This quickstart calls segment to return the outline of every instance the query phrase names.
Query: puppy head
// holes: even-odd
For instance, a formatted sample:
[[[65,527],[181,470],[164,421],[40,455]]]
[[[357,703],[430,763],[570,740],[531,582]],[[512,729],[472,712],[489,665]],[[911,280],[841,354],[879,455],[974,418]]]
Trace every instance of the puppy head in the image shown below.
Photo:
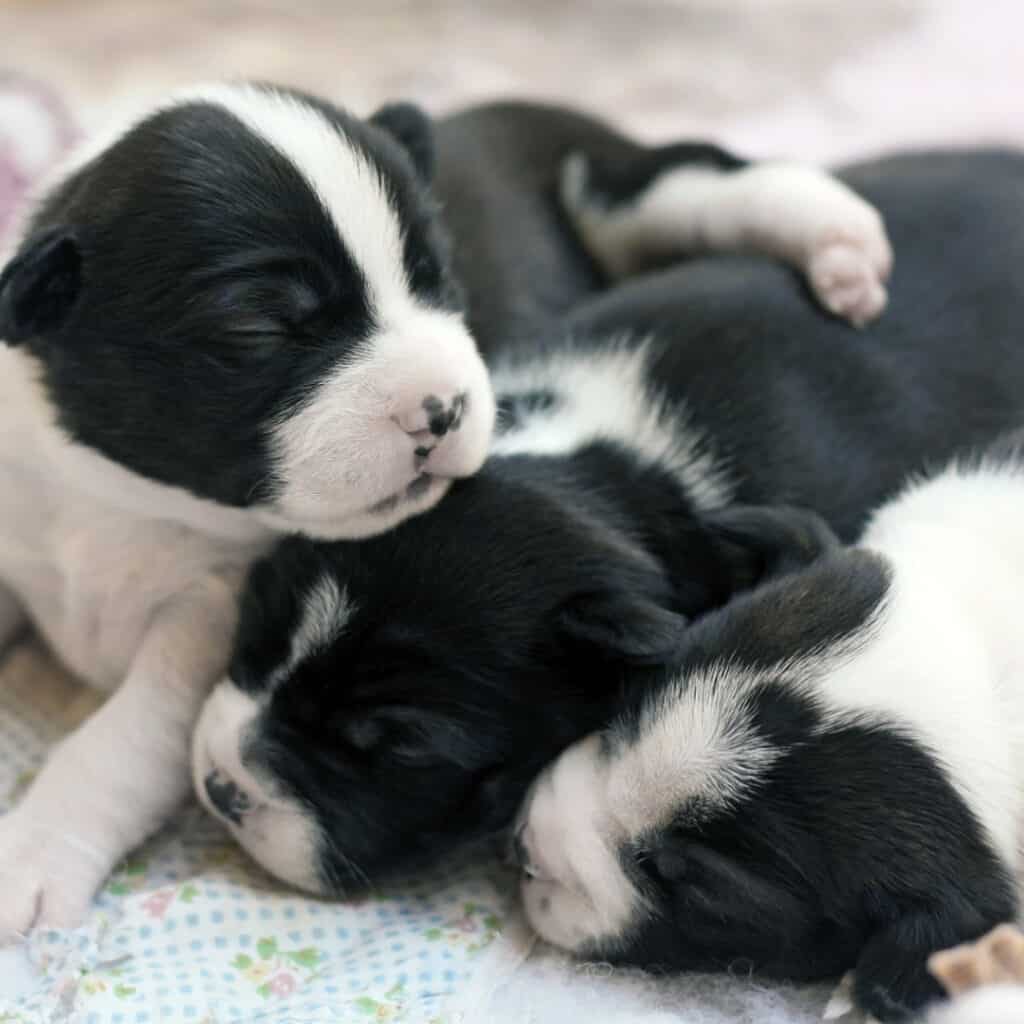
[[[80,153],[66,177],[42,202],[20,248],[0,278],[0,338],[27,351],[35,360],[58,422],[69,439],[150,480],[252,512],[273,528],[330,537],[375,533],[437,502],[453,478],[476,472],[486,453],[495,414],[487,373],[461,318],[445,240],[429,195],[430,126],[414,107],[392,105],[365,122],[309,97],[265,87],[222,85],[186,93],[136,123],[109,144]]]
[[[520,459],[492,461],[476,478],[455,485],[441,508],[357,545],[287,541],[250,575],[230,676],[215,692],[195,734],[195,784],[207,806],[230,824],[237,838],[270,870],[320,891],[348,890],[446,854],[463,842],[496,833],[509,825],[532,778],[557,752],[607,719],[613,701],[632,674],[650,672],[676,650],[688,619],[718,602],[730,566],[709,533],[682,510],[672,527],[676,553],[689,549],[691,577],[676,589],[657,560],[613,526],[601,494],[565,485],[573,471],[560,461]],[[291,807],[293,846],[306,851],[301,871],[282,870],[285,828],[259,824],[270,808]],[[230,782],[252,813],[232,813]]]
[[[755,971],[792,980],[823,978],[857,966],[856,994],[862,1006],[881,1020],[899,1020],[941,994],[926,968],[929,953],[976,935],[1014,911],[1013,886],[984,832],[934,756],[900,725],[836,709],[827,691],[831,667],[855,659],[883,620],[889,579],[884,565],[872,555],[849,550],[742,597],[692,627],[679,662],[609,727],[570,748],[534,783],[517,825],[516,847],[524,869],[522,894],[529,921],[545,939],[586,957],[667,969]]]

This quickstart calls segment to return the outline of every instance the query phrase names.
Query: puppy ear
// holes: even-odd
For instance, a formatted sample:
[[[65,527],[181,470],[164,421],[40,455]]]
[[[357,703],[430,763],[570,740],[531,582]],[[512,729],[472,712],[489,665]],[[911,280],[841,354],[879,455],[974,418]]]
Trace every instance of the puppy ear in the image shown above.
[[[733,505],[705,517],[705,524],[723,547],[728,560],[733,563],[739,589],[799,570],[840,545],[840,541],[825,521],[813,511],[782,505]]]
[[[13,346],[58,327],[65,321],[77,298],[81,287],[82,256],[77,243],[71,234],[55,228],[29,239],[0,275],[0,340]]]
[[[566,603],[559,616],[558,626],[562,636],[570,645],[596,653],[604,659],[636,665],[658,664],[677,650],[688,622],[687,617],[669,610],[643,595],[616,590],[579,596]]]
[[[908,1020],[916,1017],[922,1008],[944,997],[944,990],[928,970],[928,958],[934,953],[977,938],[987,930],[976,913],[970,913],[970,922],[957,920],[957,915],[947,912],[918,912],[905,915],[883,927],[871,937],[863,947],[855,969],[854,996],[861,1009],[883,1022]]]
[[[419,107],[409,102],[398,102],[385,105],[369,118],[370,122],[385,131],[398,141],[409,154],[418,174],[428,184],[433,178],[435,157],[432,125],[429,116]]]

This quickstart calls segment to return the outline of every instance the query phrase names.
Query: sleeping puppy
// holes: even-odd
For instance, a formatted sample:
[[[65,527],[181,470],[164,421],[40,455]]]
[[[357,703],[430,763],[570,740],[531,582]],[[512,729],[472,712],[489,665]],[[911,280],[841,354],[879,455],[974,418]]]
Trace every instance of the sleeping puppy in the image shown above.
[[[526,800],[515,843],[526,874],[522,892],[529,920],[544,938],[587,957],[671,969],[755,971],[782,978],[811,979],[856,968],[854,991],[861,1007],[883,1021],[904,1019],[941,994],[927,964],[936,951],[977,938],[1014,914],[1024,794],[1024,656],[1018,615],[1024,580],[1024,432],[1017,432],[901,493],[874,515],[856,547],[823,546],[823,556],[809,568],[739,598],[679,634],[680,652],[635,684],[614,722],[571,747],[539,778]]]
[[[204,697],[227,667],[238,586],[251,562],[284,532],[325,539],[375,535],[434,506],[454,479],[477,471],[487,451],[496,410],[487,375],[460,310],[460,277],[472,297],[467,316],[484,341],[546,307],[592,291],[600,278],[552,201],[531,187],[522,218],[507,179],[561,163],[570,147],[620,162],[642,150],[594,121],[564,112],[512,105],[450,118],[438,131],[437,197],[427,189],[434,149],[427,118],[407,105],[389,106],[364,122],[316,99],[268,87],[219,85],[186,93],[80,152],[44,195],[0,281],[0,645],[30,619],[76,674],[116,695],[56,750],[19,807],[0,822],[0,938],[79,919],[96,887],[120,856],[158,826],[187,790],[188,739]],[[714,149],[695,147],[685,158],[701,210],[681,209],[679,223],[692,232],[698,211],[714,229],[707,240],[686,240],[689,249],[741,246],[778,254],[805,270],[823,303],[859,321],[881,310],[890,252],[879,218],[865,203],[821,172],[794,167],[752,168]],[[326,589],[295,642],[297,658],[330,631],[338,603]],[[463,241],[456,273],[435,207],[439,196]],[[508,257],[488,260],[478,238]],[[284,623],[270,644],[290,640]]]
[[[886,314],[867,332],[856,332],[813,306],[788,268],[752,259],[699,260],[615,289],[535,334],[532,346],[491,358],[501,416],[491,456],[479,475],[454,485],[440,508],[366,542],[328,545],[289,540],[253,569],[242,603],[241,621],[228,676],[211,695],[196,731],[192,764],[197,792],[257,860],[280,877],[317,892],[345,894],[444,856],[460,843],[507,829],[534,775],[564,747],[604,724],[639,665],[658,665],[678,644],[680,627],[767,576],[799,566],[816,553],[822,522],[782,504],[802,503],[848,538],[912,468],[1019,421],[1024,413],[1024,356],[1018,267],[1024,258],[1024,157],[1007,152],[916,155],[862,166],[843,176],[882,209],[899,255],[900,277]],[[618,204],[599,191],[588,212],[595,218],[643,214],[651,175],[635,174],[639,193]]]
[[[410,108],[390,106],[365,123],[308,97],[263,87],[215,86],[183,95],[79,153],[43,195],[0,284],[0,459],[0,647],[30,619],[66,665],[84,679],[117,695],[56,750],[19,807],[0,821],[0,941],[38,924],[73,923],[116,860],[155,828],[188,791],[188,740],[201,703],[228,660],[238,586],[249,564],[284,532],[329,538],[372,535],[436,504],[453,478],[477,471],[487,451],[495,408],[486,370],[464,321],[426,178],[426,120]]]

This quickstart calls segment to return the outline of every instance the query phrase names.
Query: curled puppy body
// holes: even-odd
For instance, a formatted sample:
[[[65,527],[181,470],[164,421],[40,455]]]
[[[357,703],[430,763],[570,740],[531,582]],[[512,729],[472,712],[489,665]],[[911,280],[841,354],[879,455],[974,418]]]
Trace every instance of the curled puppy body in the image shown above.
[[[670,969],[749,969],[796,980],[855,970],[854,994],[861,1007],[884,1021],[908,1018],[941,994],[927,964],[936,951],[977,938],[1015,914],[1024,804],[1024,652],[1018,607],[1024,578],[1024,433],[1017,432],[900,494],[875,514],[856,547],[826,546],[815,565],[743,596],[681,633],[679,654],[637,687],[612,725],[571,747],[539,779],[525,802],[516,845],[528,875],[521,888],[528,916],[542,937],[585,956]]]
[[[364,122],[310,98],[271,88],[221,85],[188,92],[78,153],[41,198],[0,281],[0,459],[0,645],[31,620],[65,664],[83,679],[114,694],[105,706],[56,749],[20,805],[0,820],[0,942],[39,924],[74,923],[115,861],[156,827],[188,791],[188,748],[197,712],[228,659],[238,588],[250,563],[282,533],[354,538],[383,530],[435,504],[455,477],[473,473],[486,456],[495,406],[486,370],[463,320],[416,133],[430,139],[426,120],[408,107],[390,107]]]
[[[981,153],[910,156],[853,169],[847,178],[882,210],[899,253],[899,284],[885,317],[860,334],[812,305],[789,269],[751,259],[700,260],[620,287],[548,326],[532,349],[493,357],[501,420],[492,456],[478,475],[453,487],[441,509],[363,543],[327,545],[288,541],[251,573],[229,677],[213,692],[196,732],[193,766],[197,791],[259,862],[282,877],[318,892],[345,893],[440,857],[462,842],[507,829],[535,773],[567,745],[606,722],[625,682],[676,650],[681,620],[698,617],[765,576],[797,566],[814,553],[822,522],[781,505],[796,502],[817,511],[848,539],[915,466],[1021,420],[1024,377],[1016,264],[1024,255],[1024,159],[1015,154]]]

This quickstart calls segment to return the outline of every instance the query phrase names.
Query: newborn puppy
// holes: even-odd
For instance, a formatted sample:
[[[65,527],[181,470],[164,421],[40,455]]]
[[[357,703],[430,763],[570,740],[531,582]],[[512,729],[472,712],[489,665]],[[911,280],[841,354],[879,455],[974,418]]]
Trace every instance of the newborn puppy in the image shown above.
[[[1022,419],[1024,372],[1017,265],[1024,256],[1024,158],[1012,153],[923,154],[861,166],[845,176],[884,211],[900,256],[900,284],[885,315],[867,332],[856,332],[811,304],[790,269],[753,259],[697,260],[618,288],[535,331],[529,344],[492,358],[501,416],[491,456],[481,473],[454,486],[439,509],[361,543],[285,542],[250,574],[230,671],[211,696],[196,731],[192,764],[197,792],[258,861],[280,877],[317,892],[346,894],[449,854],[456,845],[508,828],[534,775],[564,747],[604,724],[639,666],[657,665],[675,650],[683,621],[703,614],[764,577],[801,565],[816,553],[821,521],[784,503],[808,505],[849,538],[913,467]],[[649,182],[673,178],[673,171],[628,175],[622,166],[616,180],[640,189],[630,200],[593,202],[610,219],[651,208]],[[589,195],[611,195],[610,175],[594,168]]]
[[[410,107],[388,107],[364,122],[317,100],[273,88],[219,85],[185,94],[80,152],[40,199],[0,280],[0,531],[0,647],[30,619],[64,663],[89,683],[116,693],[102,709],[56,749],[20,805],[0,820],[0,939],[78,920],[105,874],[125,852],[155,829],[188,790],[188,743],[200,704],[227,664],[239,584],[249,564],[284,532],[336,539],[377,533],[436,504],[452,480],[479,469],[493,429],[494,403],[485,367],[461,318],[446,245],[428,192],[429,132],[425,118]]]
[[[526,874],[522,889],[527,915],[542,936],[585,957],[670,969],[755,971],[800,981],[856,969],[854,992],[861,1007],[883,1021],[904,1020],[941,994],[927,966],[932,953],[976,938],[1014,915],[1024,792],[1024,658],[1018,613],[1024,580],[1024,432],[1019,432],[905,490],[874,515],[856,548],[827,547],[815,565],[740,598],[679,634],[679,653],[636,683],[613,724],[572,746],[539,778],[526,800],[515,843]]]

